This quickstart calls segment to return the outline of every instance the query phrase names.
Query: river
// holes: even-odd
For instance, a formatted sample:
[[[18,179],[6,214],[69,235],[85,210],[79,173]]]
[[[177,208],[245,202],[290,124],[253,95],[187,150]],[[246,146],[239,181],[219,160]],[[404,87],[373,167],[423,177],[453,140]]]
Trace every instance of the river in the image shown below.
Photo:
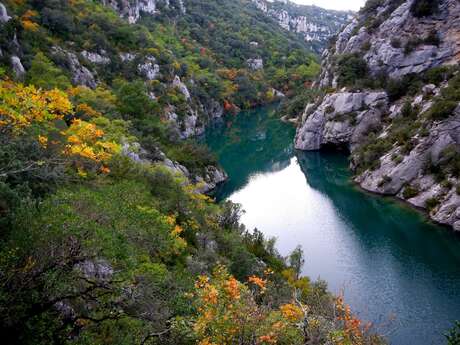
[[[293,149],[294,127],[277,120],[276,107],[266,107],[232,116],[224,122],[207,131],[206,141],[231,179],[219,188],[216,195],[218,200],[229,199],[242,205],[246,212],[241,221],[250,229],[257,228],[269,237],[277,237],[277,250],[286,257],[299,243],[304,250],[306,261],[302,272],[313,279],[320,277],[327,281],[330,290],[336,294],[343,290],[346,301],[362,319],[375,323],[376,331],[385,334],[390,344],[407,345],[446,344],[442,334],[452,326],[454,320],[460,320],[460,238],[442,227],[429,223],[422,214],[395,200],[365,193],[353,184],[346,155],[339,152],[298,152]]]

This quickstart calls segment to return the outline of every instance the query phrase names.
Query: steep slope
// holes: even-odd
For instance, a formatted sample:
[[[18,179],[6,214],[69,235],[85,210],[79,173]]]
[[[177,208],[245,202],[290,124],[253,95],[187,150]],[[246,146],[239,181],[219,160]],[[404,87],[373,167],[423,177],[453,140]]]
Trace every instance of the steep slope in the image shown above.
[[[303,37],[308,44],[315,52],[320,53],[325,49],[330,38],[337,34],[354,16],[354,13],[341,11],[327,10],[319,7],[313,6],[298,5],[288,0],[252,0],[256,7],[269,16],[277,20],[280,26],[286,30],[294,32]]]
[[[236,110],[270,102],[277,99],[311,79],[317,71],[315,58],[301,39],[281,29],[271,20],[259,21],[257,9],[248,7],[245,1],[213,1],[191,0],[186,3],[182,1],[144,0],[128,1],[82,1],[72,2],[48,0],[43,2],[25,1],[5,1],[9,16],[14,18],[8,22],[3,33],[1,49],[4,63],[19,78],[28,78],[27,73],[37,52],[42,52],[70,77],[72,84],[95,88],[98,84],[114,88],[114,82],[140,80],[145,82],[145,92],[157,106],[156,115],[169,121],[177,136],[183,139],[201,134],[208,120],[221,116],[224,110]],[[298,74],[296,81],[290,81],[285,75]],[[305,68],[299,74],[297,70],[302,64]]]
[[[110,116],[130,121],[140,140],[142,147],[152,159],[164,160],[163,151],[173,161],[182,166],[180,170],[196,181],[204,179],[210,188],[225,177],[224,173],[209,174],[204,171],[201,163],[196,164],[202,151],[191,148],[181,141],[203,134],[206,123],[222,116],[225,111],[232,112],[278,100],[313,79],[319,68],[315,57],[300,38],[283,30],[272,19],[258,20],[259,11],[243,1],[211,1],[194,0],[184,1],[148,0],[124,1],[77,1],[71,2],[58,0],[30,1],[5,1],[1,3],[0,62],[8,77],[47,89],[57,87],[65,90],[72,86],[90,88],[86,93],[106,94],[111,100]],[[97,101],[98,96],[93,96],[92,106],[99,111]],[[205,154],[209,163],[216,164]]]
[[[339,34],[334,46],[325,52],[321,75],[317,86],[325,88],[326,94],[307,106],[300,120],[294,144],[298,150],[316,150],[326,146],[341,146],[351,150],[351,165],[356,173],[355,179],[364,189],[378,193],[397,196],[413,205],[427,210],[433,220],[460,230],[460,77],[458,65],[460,58],[460,2],[456,0],[427,1],[423,0],[377,0],[368,2],[358,17]]]
[[[4,344],[168,345],[217,344],[303,344],[307,338],[320,344],[329,339],[381,345],[382,341],[350,313],[350,308],[329,293],[324,282],[301,277],[302,250],[296,249],[288,260],[277,254],[273,243],[256,230],[249,233],[239,221],[242,210],[230,201],[219,205],[203,194],[227,177],[216,166],[216,159],[201,145],[186,139],[202,132],[205,122],[222,115],[224,106],[228,111],[272,101],[281,95],[272,88],[279,83],[289,89],[309,81],[309,73],[316,70],[313,57],[299,38],[284,31],[271,18],[258,19],[259,12],[244,1],[59,0],[13,0],[0,3],[0,333]],[[285,75],[299,72],[298,77],[287,80]]]

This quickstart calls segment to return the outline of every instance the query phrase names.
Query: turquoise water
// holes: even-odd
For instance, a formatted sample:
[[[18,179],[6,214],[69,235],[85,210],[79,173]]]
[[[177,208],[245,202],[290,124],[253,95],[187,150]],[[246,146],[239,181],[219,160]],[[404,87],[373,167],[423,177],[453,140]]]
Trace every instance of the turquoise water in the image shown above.
[[[391,344],[413,345],[445,344],[443,334],[456,318],[460,321],[460,238],[444,228],[428,223],[420,213],[394,200],[368,194],[358,189],[350,180],[347,158],[344,154],[327,152],[295,152],[292,143],[295,130],[292,125],[281,123],[276,117],[276,107],[242,113],[208,131],[206,141],[230,176],[230,180],[219,188],[215,197],[241,203],[246,212],[241,221],[250,229],[257,228],[268,236],[277,238],[277,249],[285,256],[299,244],[303,247],[306,258],[303,273],[313,278],[320,277],[328,282],[330,290],[337,293],[343,290],[347,301],[362,319],[375,322],[377,331],[386,335]]]

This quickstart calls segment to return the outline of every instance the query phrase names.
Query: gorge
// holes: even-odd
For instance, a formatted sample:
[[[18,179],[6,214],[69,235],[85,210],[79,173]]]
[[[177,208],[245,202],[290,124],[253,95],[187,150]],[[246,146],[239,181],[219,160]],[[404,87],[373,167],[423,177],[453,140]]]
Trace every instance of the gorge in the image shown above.
[[[246,211],[241,220],[250,229],[256,228],[267,236],[276,238],[276,245],[282,255],[288,255],[299,243],[305,251],[306,260],[303,271],[308,277],[325,279],[334,293],[344,290],[346,299],[363,320],[372,321],[380,332],[387,335],[391,344],[442,344],[444,332],[453,320],[460,318],[460,299],[457,292],[460,286],[460,238],[446,229],[429,223],[423,215],[396,201],[365,193],[352,183],[346,153],[322,152],[302,152],[294,150],[292,140],[295,132],[291,125],[278,122],[276,114],[276,106],[242,114],[208,133],[206,141],[218,156],[220,162],[229,175],[229,181],[221,186],[216,195],[217,199],[228,199],[241,204]]]
[[[460,333],[459,269],[460,185],[460,2],[456,0],[369,0],[359,13],[334,11],[281,0],[1,0],[0,5],[0,337],[6,345],[311,345],[458,344]]]

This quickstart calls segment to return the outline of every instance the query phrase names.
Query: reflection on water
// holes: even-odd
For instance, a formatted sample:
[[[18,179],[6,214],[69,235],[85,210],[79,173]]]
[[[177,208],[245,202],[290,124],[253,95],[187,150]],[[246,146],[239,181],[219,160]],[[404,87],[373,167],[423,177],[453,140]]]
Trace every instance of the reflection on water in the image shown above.
[[[364,193],[351,183],[346,156],[337,153],[293,152],[291,143],[294,132],[292,126],[281,123],[273,116],[274,108],[244,113],[208,133],[207,142],[229,174],[231,180],[222,186],[216,195],[218,199],[228,198],[243,205],[246,212],[242,220],[250,229],[256,227],[267,235],[277,237],[277,249],[285,256],[300,243],[306,255],[305,273],[313,278],[320,277],[328,282],[330,289],[335,292],[344,289],[347,301],[364,319],[384,324],[395,314],[396,320],[383,330],[390,331],[389,338],[392,344],[443,344],[442,334],[455,319],[460,319],[460,239],[439,227],[425,222],[422,215],[395,201]]]

